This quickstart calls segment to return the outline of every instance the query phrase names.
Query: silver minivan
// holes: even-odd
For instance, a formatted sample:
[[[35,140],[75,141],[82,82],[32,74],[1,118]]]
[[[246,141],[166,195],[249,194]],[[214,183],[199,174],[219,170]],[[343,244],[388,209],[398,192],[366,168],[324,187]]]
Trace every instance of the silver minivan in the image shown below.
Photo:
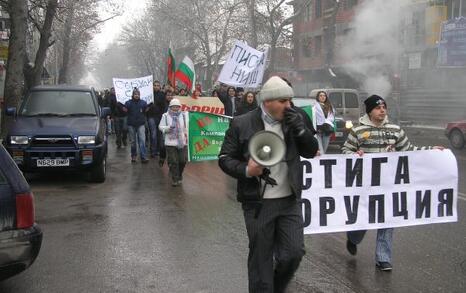
[[[327,88],[325,89],[314,89],[309,93],[309,97],[315,99],[317,92],[322,91],[326,92],[331,102],[335,109],[337,114],[342,117],[347,122],[351,121],[352,124],[358,124],[360,116],[363,114],[361,110],[360,99],[358,90],[354,89],[332,88]]]

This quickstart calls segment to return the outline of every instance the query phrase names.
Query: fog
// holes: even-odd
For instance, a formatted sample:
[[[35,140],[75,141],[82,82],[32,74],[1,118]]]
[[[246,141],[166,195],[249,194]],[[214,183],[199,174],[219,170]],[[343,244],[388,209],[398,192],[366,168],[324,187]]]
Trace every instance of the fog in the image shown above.
[[[374,0],[376,1],[365,1],[355,17],[350,31],[342,41],[338,57],[349,61],[345,68],[348,74],[355,77],[361,84],[362,89],[370,93],[376,93],[382,96],[388,95],[391,91],[391,86],[389,74],[392,72],[397,72],[398,56],[401,45],[399,43],[399,22],[400,8],[391,1]]]

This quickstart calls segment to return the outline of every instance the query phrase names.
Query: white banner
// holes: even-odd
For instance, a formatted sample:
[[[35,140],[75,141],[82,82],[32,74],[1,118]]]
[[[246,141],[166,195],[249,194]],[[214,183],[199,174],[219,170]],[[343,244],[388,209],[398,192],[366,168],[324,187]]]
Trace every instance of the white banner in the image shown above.
[[[115,94],[118,102],[125,104],[125,102],[131,99],[133,89],[136,87],[140,90],[140,98],[150,104],[154,100],[153,95],[153,75],[143,77],[131,79],[113,78],[113,85],[115,89]]]
[[[310,160],[302,159],[303,169],[303,210],[305,226],[304,233],[308,234],[384,228],[438,223],[457,222],[458,170],[455,155],[449,150],[426,150],[424,151],[400,152],[357,155],[325,155]]]
[[[228,85],[237,87],[238,86],[252,88],[258,88],[261,84],[264,73],[267,56],[267,51],[263,52],[257,50],[240,41],[237,40],[230,52],[219,76],[218,81]]]

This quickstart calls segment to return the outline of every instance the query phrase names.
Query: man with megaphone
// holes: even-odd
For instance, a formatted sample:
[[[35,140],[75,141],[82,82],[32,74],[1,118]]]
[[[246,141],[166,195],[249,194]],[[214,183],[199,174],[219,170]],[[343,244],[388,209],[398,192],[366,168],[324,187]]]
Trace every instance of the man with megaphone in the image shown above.
[[[263,86],[259,94],[260,107],[245,114],[234,117],[226,134],[219,156],[219,165],[224,172],[237,179],[237,199],[242,205],[249,242],[248,270],[249,292],[283,292],[297,269],[304,253],[303,220],[300,202],[303,179],[303,172],[299,157],[312,158],[318,149],[318,144],[312,131],[306,127],[303,117],[290,104],[294,91],[281,77],[273,76]]]

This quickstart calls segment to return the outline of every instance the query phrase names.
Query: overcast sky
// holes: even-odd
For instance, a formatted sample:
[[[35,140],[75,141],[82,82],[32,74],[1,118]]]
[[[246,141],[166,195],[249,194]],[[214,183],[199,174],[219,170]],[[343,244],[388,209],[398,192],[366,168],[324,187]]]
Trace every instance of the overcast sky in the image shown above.
[[[104,23],[101,28],[101,32],[95,36],[93,41],[99,50],[99,51],[103,51],[107,46],[110,43],[117,38],[120,33],[123,26],[125,24],[136,18],[141,16],[147,4],[147,0],[139,0],[135,1],[123,1],[123,15],[112,19]],[[101,16],[104,18],[107,16]]]

